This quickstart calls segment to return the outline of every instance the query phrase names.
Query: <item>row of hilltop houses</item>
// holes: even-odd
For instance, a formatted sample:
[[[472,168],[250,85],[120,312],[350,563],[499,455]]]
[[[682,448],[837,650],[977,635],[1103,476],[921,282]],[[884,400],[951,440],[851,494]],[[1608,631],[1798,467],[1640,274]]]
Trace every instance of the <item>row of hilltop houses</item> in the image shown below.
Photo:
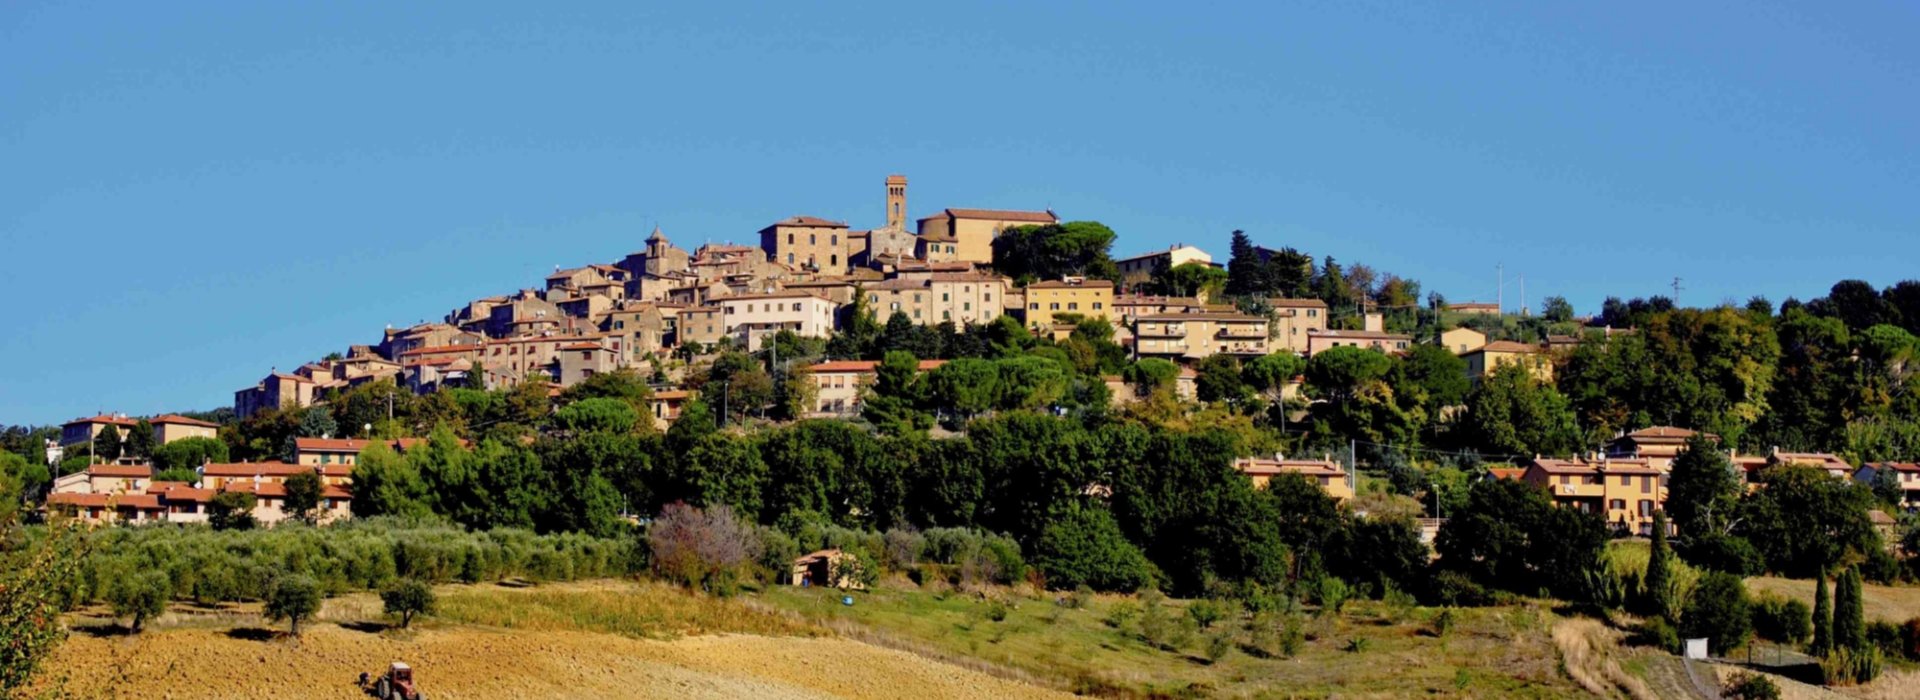
[[[1386,331],[1378,314],[1368,314],[1360,330],[1329,329],[1328,305],[1318,299],[1270,299],[1271,314],[1250,315],[1203,297],[1148,296],[1135,293],[1159,267],[1193,263],[1218,266],[1206,252],[1184,243],[1118,260],[1122,282],[1074,277],[1018,285],[991,270],[993,240],[1009,228],[1060,223],[1053,211],[947,208],[909,222],[907,215],[907,179],[896,174],[885,179],[885,224],[865,231],[838,221],[802,215],[776,221],[758,231],[758,247],[712,242],[690,252],[675,245],[656,227],[640,249],[615,261],[556,270],[538,287],[469,301],[434,322],[386,330],[377,344],[351,345],[345,353],[270,374],[235,393],[234,410],[243,419],[265,408],[314,405],[334,390],[388,378],[423,394],[444,386],[497,387],[534,379],[562,387],[623,367],[647,369],[677,351],[693,356],[722,343],[753,351],[780,330],[825,338],[846,324],[845,310],[859,295],[881,324],[901,315],[918,324],[981,325],[1010,315],[1036,332],[1062,336],[1073,328],[1066,319],[1105,319],[1115,324],[1118,339],[1141,357],[1160,357],[1187,364],[1219,353],[1249,357],[1284,351],[1310,356],[1341,345],[1405,352],[1416,340]],[[1545,349],[1483,341],[1472,348],[1488,370],[1511,358],[1538,354]]]

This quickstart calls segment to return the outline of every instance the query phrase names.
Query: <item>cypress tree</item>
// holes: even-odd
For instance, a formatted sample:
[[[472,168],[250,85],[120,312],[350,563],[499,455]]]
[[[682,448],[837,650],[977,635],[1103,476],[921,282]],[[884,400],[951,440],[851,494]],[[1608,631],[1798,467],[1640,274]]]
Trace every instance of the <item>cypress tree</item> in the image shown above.
[[[1813,656],[1823,656],[1832,648],[1832,603],[1829,597],[1826,579],[1826,570],[1823,565],[1817,572],[1815,582],[1816,586],[1813,613],[1813,636],[1810,651]]]
[[[1672,620],[1676,613],[1673,597],[1671,562],[1672,556],[1666,535],[1666,520],[1664,512],[1656,510],[1654,516],[1651,552],[1644,583],[1651,612]]]
[[[1833,643],[1836,647],[1856,651],[1864,651],[1867,646],[1861,583],[1862,579],[1857,569],[1849,568],[1838,577],[1835,586],[1833,613]]]

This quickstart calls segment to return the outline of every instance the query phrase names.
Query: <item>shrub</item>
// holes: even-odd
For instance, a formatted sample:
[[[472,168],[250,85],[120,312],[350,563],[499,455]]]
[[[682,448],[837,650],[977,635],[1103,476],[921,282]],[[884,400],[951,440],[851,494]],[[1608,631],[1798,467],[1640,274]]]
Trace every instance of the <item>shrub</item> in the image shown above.
[[[993,600],[988,602],[983,611],[983,615],[988,619],[994,622],[1003,622],[1010,614],[1010,608],[1005,602],[998,600]]]
[[[1658,648],[1671,653],[1678,654],[1682,652],[1680,634],[1665,618],[1651,617],[1645,619],[1633,628],[1629,641],[1633,644]]]
[[[1202,629],[1210,629],[1223,615],[1222,605],[1210,599],[1195,600],[1187,606],[1188,616]]]
[[[413,617],[417,614],[432,614],[437,604],[437,596],[429,585],[416,579],[403,579],[380,593],[386,614],[400,617],[402,629],[408,628]]]
[[[1902,659],[1906,656],[1902,642],[1902,635],[1900,627],[1888,622],[1877,620],[1868,624],[1865,633],[1867,645],[1880,651],[1885,658]]]
[[[1363,638],[1353,638],[1348,640],[1344,650],[1351,653],[1365,653],[1370,647],[1370,640]]]
[[[211,500],[208,507],[208,522],[215,530],[252,529],[255,523],[252,512],[257,500],[253,494],[233,491],[218,493]]]
[[[1763,675],[1742,671],[1731,676],[1721,689],[1721,697],[1727,700],[1779,700],[1781,694],[1777,685],[1770,679]]]
[[[687,586],[722,595],[730,594],[744,566],[755,558],[759,551],[759,543],[751,527],[737,518],[729,507],[721,505],[704,510],[677,502],[666,505],[648,527],[646,535],[652,568],[664,577]]]
[[[1743,581],[1737,575],[1725,572],[1711,572],[1697,587],[1688,601],[1680,621],[1680,634],[1687,638],[1708,637],[1711,651],[1717,655],[1724,655],[1744,645],[1752,633],[1752,624]]]
[[[1799,644],[1811,637],[1812,627],[1811,611],[1805,603],[1773,593],[1762,593],[1753,602],[1752,611],[1753,629],[1760,637],[1787,644]]]
[[[1709,536],[1695,538],[1691,544],[1678,552],[1685,561],[1700,568],[1731,573],[1744,576],[1758,575],[1765,570],[1765,557],[1747,539],[1737,536]]]
[[[1828,652],[1820,662],[1822,682],[1827,685],[1843,686],[1869,682],[1878,677],[1882,670],[1883,659],[1878,649],[1857,650],[1840,646]]]
[[[1283,655],[1290,658],[1297,655],[1305,640],[1305,621],[1299,614],[1288,614],[1284,616],[1280,637],[1280,646]]]
[[[1126,626],[1140,615],[1141,610],[1138,605],[1130,601],[1121,601],[1109,607],[1103,621],[1107,626],[1117,629],[1125,629]]]
[[[1329,576],[1324,576],[1319,579],[1315,587],[1316,600],[1320,607],[1318,611],[1322,614],[1331,613],[1339,613],[1351,594],[1351,589],[1346,583],[1337,577]]]
[[[1463,573],[1450,570],[1441,570],[1431,578],[1430,600],[1435,604],[1450,606],[1481,606],[1491,603],[1491,597],[1486,589]]]
[[[1435,616],[1432,622],[1432,631],[1436,637],[1445,637],[1456,623],[1456,613],[1452,608],[1440,610]]]
[[[916,530],[909,528],[895,528],[887,530],[884,534],[886,566],[896,571],[910,570],[918,565],[927,544],[926,537]]]
[[[1223,632],[1211,636],[1206,647],[1206,656],[1210,664],[1217,663],[1226,657],[1232,650],[1234,645],[1229,635]]]
[[[1066,606],[1072,609],[1079,609],[1083,608],[1093,599],[1094,593],[1092,588],[1085,585],[1081,585],[1074,590],[1065,600]]]
[[[1920,661],[1920,616],[1908,620],[1901,627],[1901,634],[1902,654],[1908,661]]]

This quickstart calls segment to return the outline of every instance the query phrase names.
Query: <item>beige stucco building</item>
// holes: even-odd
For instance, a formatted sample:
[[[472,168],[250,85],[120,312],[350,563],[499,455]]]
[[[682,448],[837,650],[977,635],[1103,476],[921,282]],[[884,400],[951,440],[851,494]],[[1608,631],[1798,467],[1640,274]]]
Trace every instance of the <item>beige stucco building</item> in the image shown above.
[[[1557,504],[1601,515],[1611,526],[1640,535],[1652,535],[1653,513],[1662,507],[1666,496],[1666,487],[1662,472],[1641,460],[1622,460],[1604,459],[1598,462],[1541,458],[1532,460],[1523,475],[1522,480],[1548,489]]]
[[[1485,334],[1470,328],[1458,327],[1442,332],[1438,338],[1438,344],[1449,351],[1456,355],[1462,355],[1485,346],[1488,342]]]
[[[1412,346],[1412,336],[1374,331],[1324,330],[1318,330],[1307,333],[1307,355],[1312,356],[1336,347],[1364,347],[1391,354],[1405,352]]]
[[[727,336],[734,338],[736,345],[751,351],[757,350],[764,338],[785,329],[801,336],[826,338],[834,331],[837,305],[827,299],[804,292],[775,292],[764,294],[746,294],[719,299],[718,304],[722,309]]]
[[[1273,332],[1274,348],[1278,350],[1283,349],[1299,354],[1309,354],[1309,341],[1310,335],[1327,330],[1328,308],[1324,301],[1317,299],[1269,298],[1267,302],[1273,313],[1271,328]]]
[[[1083,318],[1114,319],[1112,305],[1115,295],[1115,285],[1110,281],[1072,277],[1061,280],[1054,280],[1032,283],[1025,288],[1026,322],[1030,328],[1046,330],[1053,326],[1057,314],[1077,314]]]
[[[919,235],[930,242],[953,243],[954,249],[951,259],[987,264],[992,263],[992,241],[1007,229],[1012,227],[1057,224],[1060,219],[1052,212],[950,208],[918,220]]]
[[[806,370],[815,384],[817,409],[812,417],[825,417],[857,415],[861,411],[862,391],[875,380],[877,361],[828,361],[809,366]],[[945,360],[920,360],[918,370],[923,373],[934,370],[945,364]]]
[[[1184,360],[1195,360],[1218,354],[1256,356],[1269,354],[1269,322],[1266,318],[1235,313],[1187,313],[1144,316],[1138,318],[1133,329],[1137,354],[1143,357],[1153,356]]]
[[[1286,474],[1297,474],[1315,483],[1332,498],[1342,502],[1352,499],[1355,493],[1352,479],[1340,465],[1327,458],[1319,460],[1301,459],[1288,459],[1281,455],[1270,457],[1252,457],[1237,459],[1234,463],[1235,468],[1249,476],[1255,488],[1265,489],[1274,477]]]
[[[1002,312],[1007,283],[1003,278],[981,273],[935,273],[927,275],[901,277],[861,287],[876,321],[884,325],[894,314],[905,314],[917,324],[928,325],[951,322],[957,327],[987,324],[998,318]]]
[[[1527,369],[1537,379],[1544,382],[1553,382],[1553,368],[1549,357],[1542,347],[1510,341],[1493,341],[1462,355],[1468,366],[1467,373],[1470,378],[1478,379],[1506,364],[1517,364]]]
[[[1186,263],[1212,264],[1212,257],[1200,249],[1183,243],[1178,243],[1165,250],[1158,250],[1114,261],[1122,276],[1122,284],[1131,289],[1150,280],[1155,271],[1162,266],[1170,269]]]

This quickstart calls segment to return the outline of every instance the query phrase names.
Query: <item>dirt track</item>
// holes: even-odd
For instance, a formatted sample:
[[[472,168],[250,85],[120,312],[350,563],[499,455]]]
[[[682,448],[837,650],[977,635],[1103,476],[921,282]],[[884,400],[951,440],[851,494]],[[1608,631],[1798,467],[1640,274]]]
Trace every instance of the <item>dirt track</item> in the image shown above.
[[[839,638],[779,638],[738,635],[703,636],[664,642],[580,632],[512,632],[470,627],[415,631],[405,640],[320,623],[297,642],[204,628],[155,631],[136,637],[96,637],[77,633],[64,644],[47,670],[52,678],[64,677],[65,690],[77,697],[365,698],[353,682],[360,671],[374,672],[393,659],[412,662],[423,690],[432,698],[570,697],[575,698],[877,698],[918,697],[1002,699],[1067,697],[1062,694],[894,651]]]

